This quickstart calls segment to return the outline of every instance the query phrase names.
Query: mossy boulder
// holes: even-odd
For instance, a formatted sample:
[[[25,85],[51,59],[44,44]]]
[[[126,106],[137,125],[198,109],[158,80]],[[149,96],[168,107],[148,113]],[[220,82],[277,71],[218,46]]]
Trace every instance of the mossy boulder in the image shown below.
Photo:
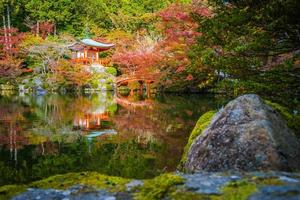
[[[113,67],[106,67],[105,70],[105,72],[114,76],[118,75],[117,74],[117,69]]]
[[[216,113],[216,111],[209,111],[205,113],[200,117],[195,126],[189,137],[188,142],[185,147],[184,150],[181,161],[180,165],[183,166],[186,161],[188,153],[192,144],[197,137],[207,128],[213,118],[213,117]]]
[[[192,145],[188,154],[185,169],[189,171],[205,170],[206,171],[222,171],[235,170],[242,171],[265,170],[294,171],[300,169],[300,143],[292,130],[288,128],[286,121],[282,118],[280,114],[271,107],[265,104],[259,96],[252,94],[241,96],[227,104],[223,109],[218,112],[206,130],[199,136],[196,139]]]
[[[99,72],[99,73],[94,74],[92,78],[91,78],[87,84],[89,86],[87,90],[98,90],[113,91],[115,88],[115,83],[114,79],[115,77],[111,75],[104,72],[102,73]]]

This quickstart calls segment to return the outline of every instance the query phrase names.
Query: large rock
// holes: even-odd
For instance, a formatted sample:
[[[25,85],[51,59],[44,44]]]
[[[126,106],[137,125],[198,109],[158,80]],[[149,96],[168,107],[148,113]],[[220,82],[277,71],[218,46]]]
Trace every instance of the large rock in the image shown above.
[[[300,144],[294,133],[288,128],[286,123],[277,112],[273,110],[270,106],[266,105],[260,97],[252,94],[241,96],[227,104],[224,109],[220,110],[213,119],[211,123],[205,131],[199,136],[195,140],[190,149],[185,167],[187,171],[205,170],[206,171],[219,171],[238,170],[242,171],[263,170],[275,170],[292,171],[300,169]]]

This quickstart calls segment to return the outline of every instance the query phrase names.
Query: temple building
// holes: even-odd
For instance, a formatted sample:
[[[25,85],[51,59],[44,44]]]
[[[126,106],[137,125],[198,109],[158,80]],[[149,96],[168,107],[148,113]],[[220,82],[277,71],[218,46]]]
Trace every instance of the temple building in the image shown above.
[[[106,58],[99,58],[99,53],[110,49],[114,47],[115,45],[113,44],[98,42],[91,39],[84,39],[70,46],[69,49],[71,49],[72,53],[72,61],[76,63],[89,64],[100,64],[104,66],[108,64],[110,60]]]

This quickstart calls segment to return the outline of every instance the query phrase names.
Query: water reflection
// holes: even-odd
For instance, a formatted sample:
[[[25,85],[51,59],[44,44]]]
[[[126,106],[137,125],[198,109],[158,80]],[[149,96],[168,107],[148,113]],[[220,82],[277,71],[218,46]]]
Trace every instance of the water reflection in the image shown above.
[[[0,97],[0,185],[11,183],[20,183],[40,179],[51,175],[73,171],[83,171],[90,170],[112,175],[134,178],[147,178],[152,177],[164,171],[171,171],[175,169],[178,163],[188,136],[196,121],[200,115],[215,106],[214,100],[210,97],[198,96],[187,96],[163,95],[150,100],[136,97],[127,97],[117,96],[112,93],[96,93],[81,95],[66,95],[50,94],[43,96],[3,94]]]

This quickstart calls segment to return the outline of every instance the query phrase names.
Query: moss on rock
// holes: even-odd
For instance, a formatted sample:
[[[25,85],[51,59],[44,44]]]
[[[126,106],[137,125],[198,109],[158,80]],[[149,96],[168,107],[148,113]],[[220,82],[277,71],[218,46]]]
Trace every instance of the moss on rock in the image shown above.
[[[286,120],[288,127],[294,130],[299,137],[300,135],[300,115],[295,115],[291,114],[287,108],[278,104],[279,103],[275,103],[268,100],[265,100],[265,103],[270,106],[279,113],[280,113],[282,117]]]
[[[135,200],[152,200],[163,199],[169,193],[173,190],[175,191],[175,189],[176,185],[183,184],[185,179],[180,176],[172,174],[163,174],[161,175],[156,177],[152,179],[146,180],[145,179],[144,184],[134,196]]]
[[[199,118],[199,119],[196,124],[196,125],[191,133],[189,137],[188,142],[185,147],[184,150],[180,164],[182,166],[183,166],[187,159],[188,153],[191,146],[194,141],[208,126],[213,118],[213,117],[216,113],[216,111],[209,111],[205,113]]]
[[[246,200],[252,194],[257,191],[257,188],[255,183],[249,182],[246,180],[240,180],[242,181],[231,182],[222,188],[222,195],[218,196],[215,196],[217,195],[211,197],[212,200]]]
[[[1,186],[0,189],[0,200],[6,200],[12,198],[12,197],[17,195],[25,191],[27,187],[24,185],[4,185],[6,186]]]
[[[109,176],[97,173],[98,172],[82,172],[80,173],[70,173],[61,175],[57,175],[26,185],[9,185],[0,187],[0,200],[9,199],[23,192],[28,188],[59,189],[63,190],[79,184],[81,185],[90,186],[96,189],[103,189],[109,192],[114,192],[119,193],[128,192],[135,200],[155,200],[162,199],[187,200],[191,199],[196,200],[245,200],[249,198],[249,196],[259,191],[259,188],[266,186],[279,186],[287,184],[280,180],[277,176],[263,177],[259,177],[249,174],[244,176],[243,179],[235,181],[231,181],[224,185],[221,190],[219,195],[213,194],[201,194],[190,188],[185,185],[185,179],[180,175],[173,174],[171,173],[163,174],[152,179],[143,180],[143,184],[135,186],[134,190],[128,191],[127,184],[133,181],[132,180],[119,177]]]
[[[44,188],[65,189],[77,184],[79,184],[96,187],[96,188],[105,189],[109,191],[114,192],[125,191],[126,187],[126,184],[130,182],[132,180],[119,177],[110,176],[97,173],[98,172],[83,172],[79,173],[69,173],[61,175],[57,175],[49,177],[49,178],[34,182],[29,187]]]
[[[170,199],[175,200],[209,200],[212,199],[208,196],[210,195],[204,195],[197,193],[189,191],[176,191],[170,194]]]
[[[249,196],[258,191],[258,188],[264,186],[271,186],[269,185],[275,186],[284,185],[284,182],[280,180],[277,178],[272,177],[268,178],[265,178],[253,176],[254,177],[249,177],[245,179],[237,181],[230,182],[222,188],[221,192],[222,194],[218,196],[211,196],[211,199],[214,200],[247,200]]]

